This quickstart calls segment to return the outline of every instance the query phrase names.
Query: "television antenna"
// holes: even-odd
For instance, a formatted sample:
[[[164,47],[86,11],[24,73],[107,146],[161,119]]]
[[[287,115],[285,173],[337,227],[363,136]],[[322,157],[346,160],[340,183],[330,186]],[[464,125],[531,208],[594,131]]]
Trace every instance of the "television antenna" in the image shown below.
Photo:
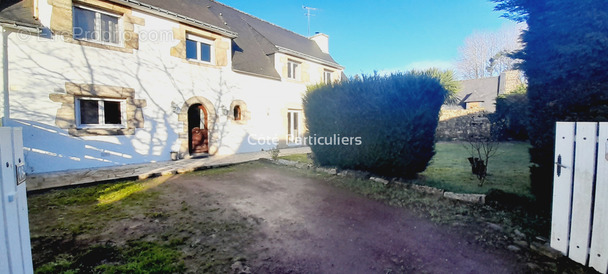
[[[305,16],[306,14],[308,21],[308,37],[310,37],[310,20],[311,16],[316,16],[310,12],[313,11],[317,10],[319,9],[310,7],[304,6],[302,6],[302,8],[306,10]]]

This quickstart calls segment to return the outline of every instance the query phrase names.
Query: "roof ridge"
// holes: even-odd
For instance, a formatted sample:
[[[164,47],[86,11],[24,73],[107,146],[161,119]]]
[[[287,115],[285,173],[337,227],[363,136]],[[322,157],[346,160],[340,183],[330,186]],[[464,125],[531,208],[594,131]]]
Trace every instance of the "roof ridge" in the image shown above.
[[[296,35],[306,39],[310,39],[310,38],[303,35],[297,33],[293,31],[280,26],[271,22],[267,21],[255,16],[248,13],[235,8],[222,3],[214,0],[210,0],[208,1],[213,2],[221,5],[227,8],[232,9],[236,11],[252,18],[271,25],[275,27],[279,28],[292,33]]]

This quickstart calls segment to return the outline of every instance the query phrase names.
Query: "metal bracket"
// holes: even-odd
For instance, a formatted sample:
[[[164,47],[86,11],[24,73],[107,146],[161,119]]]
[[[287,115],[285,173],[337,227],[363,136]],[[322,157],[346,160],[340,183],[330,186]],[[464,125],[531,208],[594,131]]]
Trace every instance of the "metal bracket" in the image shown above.
[[[22,163],[15,165],[15,172],[16,176],[17,184],[18,185],[26,181],[26,176],[25,165]]]

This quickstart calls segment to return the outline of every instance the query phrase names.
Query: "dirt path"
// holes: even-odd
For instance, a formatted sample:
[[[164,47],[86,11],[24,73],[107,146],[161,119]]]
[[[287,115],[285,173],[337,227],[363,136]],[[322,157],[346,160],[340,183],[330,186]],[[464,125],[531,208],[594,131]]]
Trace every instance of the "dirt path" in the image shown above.
[[[173,191],[175,198],[194,204],[204,196],[212,195],[222,207],[237,211],[247,220],[257,220],[259,231],[251,235],[253,242],[244,254],[254,254],[258,258],[246,262],[254,273],[266,272],[281,273],[299,272],[312,273],[385,273],[389,272],[444,273],[513,273],[526,271],[525,264],[518,263],[516,256],[508,251],[485,247],[455,231],[438,225],[409,213],[405,209],[392,207],[333,186],[311,176],[307,176],[289,169],[268,164],[254,164],[248,168],[238,168],[233,172],[209,176],[182,175],[170,179],[168,185]]]

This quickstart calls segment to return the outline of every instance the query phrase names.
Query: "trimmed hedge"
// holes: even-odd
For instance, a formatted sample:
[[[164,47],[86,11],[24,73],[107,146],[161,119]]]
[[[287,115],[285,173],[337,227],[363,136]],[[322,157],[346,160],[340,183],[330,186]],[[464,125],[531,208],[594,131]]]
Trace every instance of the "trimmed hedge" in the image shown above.
[[[309,144],[314,155],[315,162],[320,165],[349,169],[365,170],[380,175],[406,177],[412,177],[425,170],[434,153],[435,132],[438,122],[439,110],[448,93],[437,80],[427,76],[415,75],[408,73],[398,73],[387,76],[365,76],[361,78],[334,84],[310,87],[304,99],[304,109],[310,139]],[[315,143],[324,137],[340,137],[338,146]]]
[[[528,104],[527,95],[525,92],[525,86],[520,88],[520,90],[513,93],[498,96],[496,100],[496,112],[490,115],[490,119],[494,125],[498,127],[498,140],[516,140],[523,141],[528,140],[528,133],[527,129],[529,116],[528,115]]]

